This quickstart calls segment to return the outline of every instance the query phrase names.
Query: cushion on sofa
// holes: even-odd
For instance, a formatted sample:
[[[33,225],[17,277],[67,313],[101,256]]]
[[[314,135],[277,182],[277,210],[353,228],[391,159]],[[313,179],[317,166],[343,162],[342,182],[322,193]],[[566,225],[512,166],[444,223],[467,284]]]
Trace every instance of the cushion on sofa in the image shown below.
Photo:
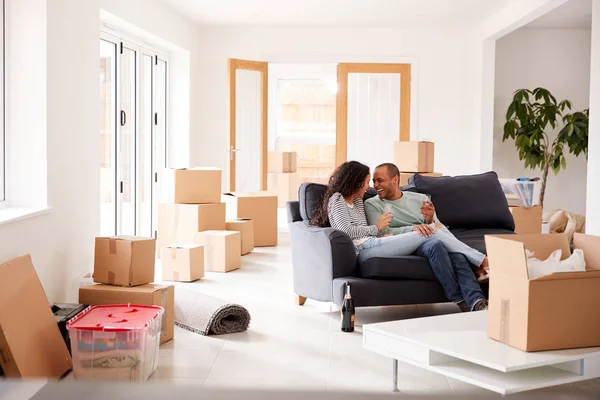
[[[357,272],[357,276],[370,279],[389,280],[405,279],[426,280],[437,280],[431,269],[426,258],[415,256],[400,256],[398,257],[374,257],[359,263]]]
[[[508,207],[508,202],[495,172],[492,171],[474,175],[450,177],[452,176],[432,177],[414,175],[414,185],[418,192],[430,195],[435,207],[438,218],[451,229],[502,229],[514,231],[515,226],[513,218]]]
[[[314,214],[314,210],[319,200],[325,193],[327,189],[327,186],[322,184],[307,182],[301,184],[298,194],[299,198],[300,208],[300,214],[304,221],[310,221]]]

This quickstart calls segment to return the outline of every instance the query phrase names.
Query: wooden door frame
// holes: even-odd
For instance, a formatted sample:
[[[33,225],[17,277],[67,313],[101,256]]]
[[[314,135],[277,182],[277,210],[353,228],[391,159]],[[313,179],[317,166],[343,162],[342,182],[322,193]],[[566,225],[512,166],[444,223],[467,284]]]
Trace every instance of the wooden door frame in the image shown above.
[[[337,73],[338,89],[336,99],[336,165],[340,165],[347,160],[347,141],[348,101],[348,75],[351,73],[396,73],[400,74],[400,122],[399,141],[410,141],[411,80],[411,64],[369,63],[339,63],[337,67]]]
[[[236,147],[236,87],[237,83],[236,74],[236,70],[245,70],[256,71],[261,74],[261,106],[262,110],[261,115],[261,147],[260,151],[261,169],[261,190],[267,190],[268,132],[268,62],[255,61],[229,58],[228,62],[229,86],[229,147],[228,151],[229,159],[229,191],[235,191],[236,169],[236,155],[235,151]]]

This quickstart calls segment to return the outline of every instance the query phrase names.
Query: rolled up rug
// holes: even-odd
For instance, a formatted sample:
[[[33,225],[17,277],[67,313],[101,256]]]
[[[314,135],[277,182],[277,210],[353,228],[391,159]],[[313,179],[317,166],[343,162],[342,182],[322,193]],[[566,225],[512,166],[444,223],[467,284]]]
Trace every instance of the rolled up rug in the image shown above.
[[[175,290],[175,298],[174,315],[175,325],[187,330],[204,335],[217,335],[241,332],[247,330],[251,318],[249,312],[243,306],[212,297],[186,287],[185,285],[179,284]]]

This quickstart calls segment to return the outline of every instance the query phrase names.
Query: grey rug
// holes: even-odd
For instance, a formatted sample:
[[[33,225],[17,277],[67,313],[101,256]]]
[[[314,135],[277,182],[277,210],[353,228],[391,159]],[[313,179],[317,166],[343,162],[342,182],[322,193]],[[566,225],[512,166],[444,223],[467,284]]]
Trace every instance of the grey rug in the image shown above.
[[[241,332],[247,330],[251,319],[248,311],[243,306],[212,297],[190,289],[185,286],[180,284],[175,289],[175,296],[174,315],[175,325],[190,331],[204,335],[217,335]]]

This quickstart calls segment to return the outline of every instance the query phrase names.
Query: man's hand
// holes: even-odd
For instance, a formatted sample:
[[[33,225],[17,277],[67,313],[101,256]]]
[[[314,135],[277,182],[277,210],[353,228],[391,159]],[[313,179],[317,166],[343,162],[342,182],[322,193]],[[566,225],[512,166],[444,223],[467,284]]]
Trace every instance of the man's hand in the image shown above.
[[[420,210],[425,219],[425,222],[428,224],[432,223],[434,217],[435,209],[432,202],[428,200],[424,200],[422,203]]]
[[[434,227],[433,229],[430,225],[424,224],[420,224],[422,225],[415,225],[412,230],[417,232],[421,235],[426,237],[430,237],[434,232]]]

